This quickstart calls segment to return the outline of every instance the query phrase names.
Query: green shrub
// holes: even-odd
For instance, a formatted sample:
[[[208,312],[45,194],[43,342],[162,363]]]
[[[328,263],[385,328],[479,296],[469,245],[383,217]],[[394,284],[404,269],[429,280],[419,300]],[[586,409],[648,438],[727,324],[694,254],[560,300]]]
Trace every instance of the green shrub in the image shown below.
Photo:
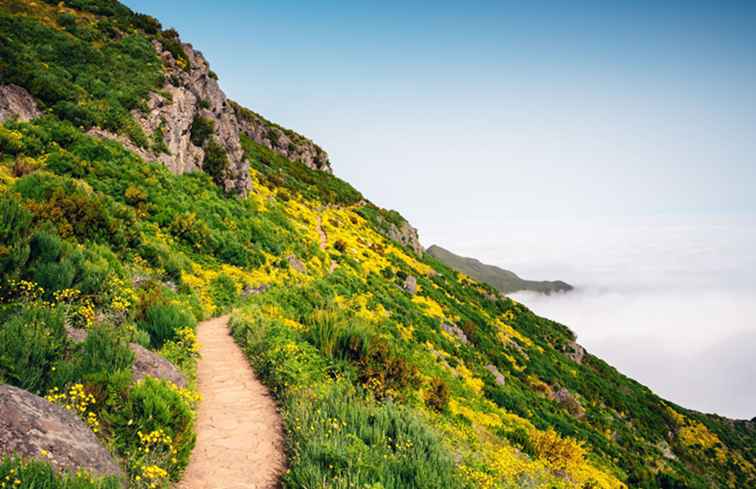
[[[232,278],[225,274],[220,274],[211,281],[209,288],[213,303],[218,313],[226,312],[238,301],[238,294],[236,284]]]
[[[0,479],[8,488],[21,489],[119,489],[121,485],[116,478],[93,479],[85,473],[75,475],[67,474],[61,474],[54,470],[51,465],[43,462],[31,460],[22,460],[18,458],[3,456],[0,460]],[[14,482],[18,480],[18,485]]]
[[[64,311],[61,307],[52,308],[36,305],[25,306],[18,314],[12,316],[0,325],[0,376],[11,384],[36,393],[45,393],[50,386],[53,365],[61,358],[65,351],[66,340]]]
[[[190,141],[196,146],[203,147],[212,135],[214,133],[215,127],[213,120],[209,118],[196,114],[194,117],[190,130]]]
[[[431,382],[429,393],[429,395],[426,401],[429,407],[438,412],[443,412],[448,404],[450,395],[448,386],[442,379],[434,378]]]
[[[75,348],[69,360],[58,364],[54,376],[54,385],[63,386],[73,383],[93,383],[100,384],[107,383],[110,374],[119,371],[130,371],[134,357],[125,339],[120,337],[118,332],[105,326],[100,326],[90,330],[86,340]]]
[[[3,193],[0,197],[0,276],[4,282],[17,276],[20,269],[26,262],[29,256],[30,250],[28,238],[32,215],[22,207],[18,198],[11,194]],[[0,287],[4,286],[0,281]]]
[[[130,472],[134,475],[141,475],[142,465],[157,464],[164,468],[168,468],[172,478],[176,480],[186,466],[195,441],[195,435],[193,431],[194,419],[192,408],[180,394],[163,381],[148,377],[132,387],[119,410],[108,420],[113,428],[115,435],[115,444],[117,451],[128,459]],[[137,433],[148,434],[160,429],[172,439],[169,447],[162,444],[150,447],[150,451],[144,452],[144,445]]]
[[[210,140],[205,147],[205,154],[203,162],[203,170],[214,179],[213,180],[217,185],[222,186],[225,178],[228,165],[228,157],[224,147],[213,139]]]
[[[190,312],[186,311],[182,306],[175,304],[155,304],[148,307],[145,311],[144,316],[138,323],[139,327],[148,332],[150,336],[151,344],[154,348],[161,348],[166,341],[175,339],[177,330],[182,328],[195,326],[196,321]]]

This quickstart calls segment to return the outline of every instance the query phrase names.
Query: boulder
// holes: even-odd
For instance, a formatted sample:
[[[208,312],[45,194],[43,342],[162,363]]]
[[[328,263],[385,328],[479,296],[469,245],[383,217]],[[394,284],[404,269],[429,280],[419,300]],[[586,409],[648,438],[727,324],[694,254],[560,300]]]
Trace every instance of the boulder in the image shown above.
[[[410,275],[406,277],[403,286],[404,290],[410,294],[413,295],[417,292],[417,280],[415,276]]]
[[[417,229],[413,227],[405,220],[398,227],[395,223],[387,222],[387,234],[390,239],[392,239],[413,250],[418,256],[422,256],[424,250],[420,243]]]
[[[497,385],[505,385],[505,379],[504,375],[500,372],[496,366],[492,364],[487,364],[484,368],[490,372],[494,377]]]
[[[585,415],[585,411],[580,403],[570,391],[563,387],[553,393],[553,399],[557,401],[564,409],[577,418],[581,418]]]
[[[582,361],[586,353],[585,349],[579,344],[575,341],[569,341],[567,345],[565,352],[566,355],[578,364],[582,364]]]
[[[290,254],[287,258],[290,267],[298,272],[302,273],[306,273],[306,268],[304,263],[295,256]]]
[[[67,471],[73,473],[81,469],[88,471],[94,475],[123,477],[123,472],[108,451],[100,443],[90,428],[75,414],[40,397],[18,388],[7,385],[0,385],[0,455],[12,455],[43,460],[49,463],[58,471]]]
[[[133,367],[134,380],[138,381],[150,376],[165,380],[173,383],[180,387],[187,387],[187,381],[181,372],[170,362],[158,354],[151,351],[135,343],[130,343],[129,348],[135,355]]]
[[[22,121],[27,121],[42,114],[38,108],[35,99],[24,88],[11,84],[9,85],[0,85],[0,122],[10,119],[16,118]]]
[[[442,323],[441,328],[448,333],[458,338],[462,343],[468,344],[469,340],[463,330],[457,326],[452,324]]]

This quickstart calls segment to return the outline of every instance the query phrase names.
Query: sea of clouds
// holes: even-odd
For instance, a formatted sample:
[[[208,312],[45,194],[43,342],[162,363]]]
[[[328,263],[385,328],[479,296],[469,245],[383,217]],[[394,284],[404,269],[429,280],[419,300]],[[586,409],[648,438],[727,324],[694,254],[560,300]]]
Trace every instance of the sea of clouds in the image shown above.
[[[512,270],[527,279],[561,279],[577,287],[573,292],[548,296],[532,293],[517,293],[512,296],[541,315],[565,324],[575,331],[581,344],[626,374],[647,385],[663,397],[686,407],[736,418],[753,418],[756,414],[756,221],[752,216],[690,216],[683,218],[679,216],[617,220],[509,222],[505,238],[490,234],[482,240],[450,244],[452,251]]]

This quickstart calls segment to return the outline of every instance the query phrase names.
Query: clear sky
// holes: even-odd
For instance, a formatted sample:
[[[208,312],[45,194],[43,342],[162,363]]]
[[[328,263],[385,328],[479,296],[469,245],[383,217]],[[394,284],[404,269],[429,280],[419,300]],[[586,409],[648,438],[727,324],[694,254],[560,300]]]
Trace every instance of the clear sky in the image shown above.
[[[156,16],[206,55],[229,97],[314,140],[330,153],[335,172],[381,206],[397,209],[419,228],[424,245],[436,243],[537,279],[563,279],[578,286],[578,293],[554,299],[521,297],[538,312],[569,324],[589,349],[666,396],[691,407],[739,417],[756,416],[756,372],[752,359],[756,334],[756,201],[756,1],[539,1],[419,2],[126,0],[130,7]]]
[[[454,233],[449,218],[489,222],[494,218],[694,212],[752,212],[756,204],[756,1],[643,1],[421,2],[271,1],[126,0],[133,9],[155,15],[206,54],[229,96],[272,119],[312,138],[330,152],[335,171],[380,205],[400,210],[423,231],[426,244]]]

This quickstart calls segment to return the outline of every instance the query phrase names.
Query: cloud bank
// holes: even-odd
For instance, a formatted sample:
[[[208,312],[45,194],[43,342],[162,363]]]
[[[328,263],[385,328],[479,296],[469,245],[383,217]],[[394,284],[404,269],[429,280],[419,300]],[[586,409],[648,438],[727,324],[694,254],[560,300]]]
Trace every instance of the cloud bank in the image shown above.
[[[513,270],[525,278],[566,280],[577,287],[572,293],[545,296],[533,293],[519,293],[512,296],[539,314],[567,325],[576,332],[579,340],[588,350],[668,399],[689,408],[736,418],[756,417],[756,246],[756,227],[751,217],[691,217],[685,220],[656,218],[641,220],[510,224],[508,237],[455,245],[452,249]]]

